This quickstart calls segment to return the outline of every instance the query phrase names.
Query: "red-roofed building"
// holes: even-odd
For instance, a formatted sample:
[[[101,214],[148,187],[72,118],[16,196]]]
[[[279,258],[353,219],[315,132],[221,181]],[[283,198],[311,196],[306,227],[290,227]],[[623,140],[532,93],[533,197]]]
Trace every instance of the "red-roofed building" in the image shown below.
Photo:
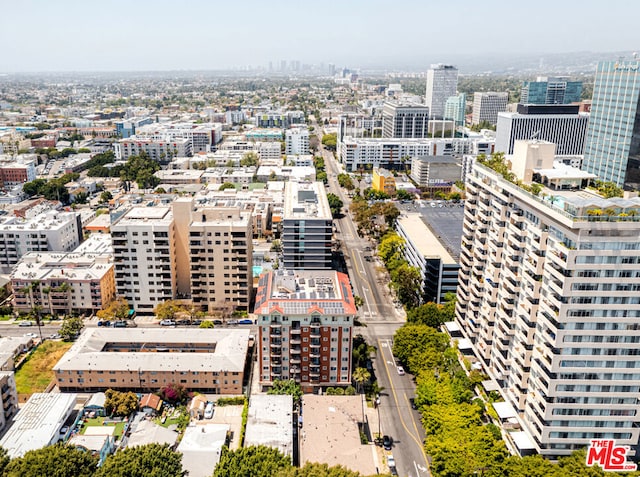
[[[348,275],[330,270],[277,270],[261,275],[259,280],[254,311],[259,325],[259,343],[260,383],[267,388],[277,379],[284,380],[293,379],[300,383],[304,392],[313,392],[315,388],[325,386],[346,386],[351,384],[351,352],[353,324],[357,312]]]

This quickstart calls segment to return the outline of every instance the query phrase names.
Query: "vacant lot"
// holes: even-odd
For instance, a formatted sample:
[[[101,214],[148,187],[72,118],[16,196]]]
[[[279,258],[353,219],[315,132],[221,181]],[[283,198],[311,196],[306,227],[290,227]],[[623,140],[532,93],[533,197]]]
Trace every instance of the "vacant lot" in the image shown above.
[[[52,368],[69,348],[71,347],[72,343],[47,340],[36,349],[18,371],[16,372],[15,377],[18,394],[31,394],[37,392],[43,392],[54,377]]]
[[[91,434],[91,431],[87,432],[87,429],[93,427],[103,428],[108,427],[113,427],[114,429],[112,435],[119,439],[122,435],[127,422],[121,422],[113,423],[109,422],[105,424],[105,417],[98,417],[89,419],[84,423],[80,431],[80,434]]]

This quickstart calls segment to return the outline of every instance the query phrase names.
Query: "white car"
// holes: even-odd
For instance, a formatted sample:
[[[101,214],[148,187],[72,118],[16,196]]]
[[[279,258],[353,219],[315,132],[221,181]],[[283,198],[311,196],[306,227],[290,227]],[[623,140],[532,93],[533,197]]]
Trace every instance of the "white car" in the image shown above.
[[[204,418],[207,419],[211,419],[213,418],[214,410],[214,403],[212,402],[208,402],[205,408],[204,414]]]
[[[402,366],[398,366],[397,369],[397,371],[398,375],[402,376],[405,375],[405,371]]]

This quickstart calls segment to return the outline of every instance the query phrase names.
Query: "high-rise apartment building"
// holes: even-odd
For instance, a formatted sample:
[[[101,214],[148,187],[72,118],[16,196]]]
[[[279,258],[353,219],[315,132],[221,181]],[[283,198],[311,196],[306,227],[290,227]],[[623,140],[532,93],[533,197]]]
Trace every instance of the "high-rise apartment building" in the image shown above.
[[[581,188],[593,178],[592,174],[554,161],[554,144],[522,141],[518,143],[512,161],[512,171],[525,185],[533,180],[547,186],[538,196],[534,195],[477,161],[467,176],[465,210],[456,317],[465,337],[471,341],[474,352],[500,387],[501,394],[517,411],[518,419],[538,452],[551,457],[570,454],[574,450],[588,446],[591,439],[615,439],[619,445],[637,446],[640,434],[640,360],[640,222],[634,219],[640,212],[640,199],[606,199]]]
[[[536,81],[530,81],[524,82],[521,89],[520,104],[545,104],[549,105],[558,104],[569,104],[581,101],[582,82],[578,81],[567,81],[567,78],[559,77],[538,77]]]
[[[458,71],[455,66],[442,64],[435,64],[427,71],[426,84],[426,96],[425,105],[429,108],[430,118],[437,119],[443,119],[445,110],[445,104],[448,98],[456,95],[458,76]]]
[[[466,106],[466,96],[463,92],[458,94],[450,97],[446,99],[445,106],[444,119],[454,121],[456,127],[463,126],[465,125]]]
[[[539,105],[518,105],[517,113],[506,112],[498,114],[496,131],[495,150],[512,155],[515,141],[519,140],[538,139],[551,142],[557,145],[557,154],[562,155],[583,155],[589,115],[585,113],[579,113],[579,107],[571,105],[557,105],[553,106]]]
[[[507,110],[508,98],[508,92],[476,92],[474,95],[472,118],[472,124],[479,124],[485,122],[495,125],[497,121],[498,112],[504,112]]]
[[[0,218],[0,272],[9,273],[25,253],[44,251],[67,252],[76,248],[82,240],[82,228],[80,214],[73,212],[61,212],[52,210],[30,218],[7,216]]]
[[[296,271],[283,269],[263,274],[259,280],[254,311],[259,326],[258,365],[261,385],[270,386],[275,379],[283,380],[292,379],[301,384],[303,392],[311,392],[321,386],[348,386],[351,381],[351,347],[354,318],[357,312],[348,275],[330,270]]]
[[[285,188],[282,237],[282,241],[284,268],[292,270],[305,269],[330,269],[332,265],[332,245],[333,221],[325,189],[321,182],[305,183],[287,182]]]
[[[230,313],[235,310],[248,311],[253,289],[252,263],[252,246],[253,226],[251,210],[233,206],[220,206],[213,201],[209,203],[205,200],[195,200],[191,198],[179,198],[172,203],[175,223],[176,269],[177,290],[178,296],[190,296],[193,304],[198,308],[209,312],[220,311]]]
[[[627,189],[640,189],[640,61],[621,61],[619,62],[600,62],[597,67],[591,111],[584,155],[584,168],[596,174],[602,181],[611,181]]]
[[[388,138],[423,138],[427,137],[429,113],[429,109],[423,105],[407,104],[402,104],[388,101],[384,103],[382,112],[383,122],[383,137]]]
[[[111,225],[111,231],[114,253],[117,295],[127,299],[130,306],[140,314],[150,314],[159,303],[176,298],[175,230],[172,209],[168,207],[153,206],[155,207],[133,207],[116,222]]]

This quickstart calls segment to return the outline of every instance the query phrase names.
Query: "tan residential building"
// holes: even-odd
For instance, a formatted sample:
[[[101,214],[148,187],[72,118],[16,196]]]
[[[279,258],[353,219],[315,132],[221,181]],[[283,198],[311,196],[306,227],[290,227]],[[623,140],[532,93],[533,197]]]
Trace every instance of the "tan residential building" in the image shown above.
[[[640,438],[640,292],[640,197],[604,198],[583,187],[595,176],[586,172],[554,161],[554,149],[539,141],[516,142],[511,171],[523,186],[506,179],[499,173],[477,162],[467,176],[465,213],[456,315],[459,326],[488,373],[498,383],[502,396],[516,409],[517,417],[535,451],[550,457],[565,455],[589,445],[591,439],[615,439],[618,445],[637,446]],[[526,190],[533,181],[546,186],[537,196]],[[524,451],[518,442],[513,442],[516,451]]]
[[[176,261],[178,265],[176,272],[178,286],[177,291],[179,296],[191,297],[193,304],[206,311],[221,311],[230,313],[235,310],[248,311],[253,289],[252,266],[252,247],[253,225],[251,211],[232,206],[224,206],[214,201],[210,202],[203,199],[196,201],[192,198],[179,198],[173,202],[173,215],[175,219],[176,243]]]
[[[0,371],[0,404],[2,407],[0,414],[0,434],[3,434],[9,421],[15,414],[18,410],[18,397],[15,380],[15,376],[13,371]]]
[[[71,348],[53,368],[58,387],[63,392],[95,392],[110,389],[144,392],[156,392],[159,388],[173,383],[181,385],[188,390],[204,393],[242,395],[250,329],[173,329],[151,328],[122,329],[108,328],[90,328],[85,330]]]

